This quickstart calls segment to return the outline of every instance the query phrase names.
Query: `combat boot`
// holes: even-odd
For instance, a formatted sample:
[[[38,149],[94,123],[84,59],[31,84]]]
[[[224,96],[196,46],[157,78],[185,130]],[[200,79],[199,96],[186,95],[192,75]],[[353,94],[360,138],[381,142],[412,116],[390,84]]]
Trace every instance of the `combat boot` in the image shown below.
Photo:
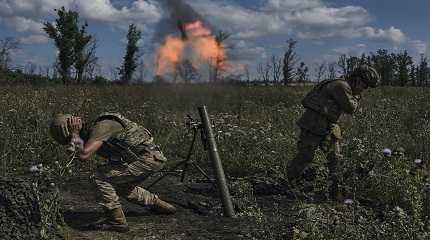
[[[150,210],[161,214],[173,214],[176,212],[176,208],[172,205],[158,198],[156,198],[156,199],[152,205],[150,205]]]
[[[123,211],[122,208],[116,208],[116,209],[105,211],[106,217],[101,219],[98,221],[84,226],[85,229],[89,230],[110,231],[123,232],[127,232],[129,231],[129,227],[128,225]]]

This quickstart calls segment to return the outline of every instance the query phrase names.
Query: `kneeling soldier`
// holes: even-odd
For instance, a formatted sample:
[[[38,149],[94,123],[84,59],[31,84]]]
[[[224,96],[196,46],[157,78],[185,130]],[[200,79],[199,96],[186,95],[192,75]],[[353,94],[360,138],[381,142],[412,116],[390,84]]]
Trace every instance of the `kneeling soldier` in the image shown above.
[[[123,195],[128,201],[144,206],[149,206],[151,210],[166,214],[172,214],[176,212],[175,207],[159,198],[154,194],[136,185],[151,174],[160,170],[167,160],[157,145],[153,144],[153,137],[148,130],[116,113],[106,113],[99,116],[89,128],[83,128],[82,118],[68,114],[58,114],[53,120],[50,126],[50,133],[56,141],[63,145],[71,144],[79,148],[79,156],[82,161],[89,160],[95,153],[107,160],[107,164],[97,167],[93,178],[97,191],[97,201],[105,210],[105,218],[87,226],[91,230],[108,230],[122,232],[127,232],[129,228],[118,197]]]
[[[325,154],[327,159],[329,172],[329,195],[332,200],[342,200],[338,190],[338,185],[342,185],[342,179],[338,179],[338,174],[341,157],[339,142],[341,138],[341,131],[337,121],[343,113],[352,114],[355,112],[358,106],[362,91],[370,87],[376,87],[380,77],[375,69],[366,65],[359,66],[343,79],[326,80],[320,83],[313,88],[302,101],[302,104],[306,110],[297,123],[301,130],[300,136],[297,144],[298,152],[295,158],[288,163],[287,173],[290,183],[297,179],[303,172],[306,167],[312,162],[317,148],[319,147]]]

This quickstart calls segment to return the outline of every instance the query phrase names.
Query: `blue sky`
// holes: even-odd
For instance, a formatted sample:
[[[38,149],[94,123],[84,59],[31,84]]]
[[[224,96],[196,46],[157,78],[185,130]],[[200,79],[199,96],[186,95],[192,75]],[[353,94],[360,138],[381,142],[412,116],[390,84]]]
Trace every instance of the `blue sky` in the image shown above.
[[[280,57],[285,49],[285,39],[292,38],[298,40],[297,53],[300,60],[305,62],[312,70],[318,63],[335,61],[339,54],[357,55],[383,48],[396,52],[406,49],[417,59],[421,53],[430,56],[430,33],[425,27],[430,18],[427,12],[430,8],[430,1],[420,0],[411,0],[407,2],[398,0],[188,0],[184,0],[211,25],[213,30],[222,30],[233,33],[229,41],[236,47],[228,52],[231,63],[240,66],[247,65],[254,75],[257,64],[266,62],[272,55]],[[87,20],[89,24],[89,32],[96,36],[99,46],[97,52],[103,75],[109,76],[110,70],[120,65],[125,49],[125,37],[128,24],[135,23],[143,30],[143,40],[141,45],[145,54],[143,59],[148,70],[146,78],[151,78],[151,70],[153,62],[153,54],[159,43],[152,38],[156,32],[178,34],[174,30],[162,27],[160,21],[172,21],[168,9],[159,2],[168,0],[0,0],[0,39],[11,36],[21,40],[21,49],[15,52],[12,59],[15,67],[21,67],[30,62],[44,67],[53,64],[56,54],[53,41],[47,38],[41,29],[43,21],[52,21],[56,15],[53,9],[63,6],[79,11],[82,19]]]

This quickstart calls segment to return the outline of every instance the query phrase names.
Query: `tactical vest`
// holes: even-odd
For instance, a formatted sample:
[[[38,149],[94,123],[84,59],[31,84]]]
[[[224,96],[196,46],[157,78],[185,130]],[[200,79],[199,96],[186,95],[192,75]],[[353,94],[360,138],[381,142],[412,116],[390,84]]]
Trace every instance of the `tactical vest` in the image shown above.
[[[106,113],[99,115],[95,122],[96,123],[103,120],[112,120],[122,124],[123,130],[110,137],[108,140],[104,141],[102,146],[97,152],[97,154],[108,159],[111,164],[133,163],[137,161],[146,162],[145,156],[148,156],[148,154],[154,158],[154,160],[159,161],[164,163],[167,159],[166,159],[158,146],[154,144],[152,134],[145,128],[129,120],[123,116],[117,113]]]
[[[340,79],[331,79],[329,80],[325,80],[320,83],[311,90],[304,98],[301,103],[306,108],[314,111],[320,114],[326,118],[329,122],[333,123],[337,122],[342,112],[335,100],[331,96],[325,95],[323,93],[324,88],[330,83],[337,81],[343,81]]]

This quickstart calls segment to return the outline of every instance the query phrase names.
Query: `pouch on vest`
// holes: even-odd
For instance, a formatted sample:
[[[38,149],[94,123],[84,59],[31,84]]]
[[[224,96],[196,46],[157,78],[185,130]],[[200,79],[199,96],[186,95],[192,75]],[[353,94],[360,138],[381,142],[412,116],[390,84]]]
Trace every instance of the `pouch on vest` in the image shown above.
[[[321,102],[321,98],[320,93],[322,88],[328,84],[334,81],[336,81],[336,78],[335,80],[331,79],[333,80],[327,80],[323,81],[316,86],[308,93],[306,95],[301,102],[303,106],[303,107],[311,109],[315,111],[323,114],[324,110],[322,108],[324,107]]]
[[[324,116],[331,122],[337,122],[340,116],[341,112],[338,105],[334,99],[323,99],[321,96],[321,92],[323,88],[328,84],[332,82],[339,80],[335,79],[333,80],[326,80],[322,82],[312,89],[305,97],[301,102],[304,107],[312,110]]]
[[[125,143],[121,141],[116,138],[112,138],[106,142],[111,149],[112,152],[119,153],[114,156],[120,156],[123,163],[130,163],[136,161],[145,161],[145,155],[150,154],[156,160],[163,162],[168,161],[165,157],[158,146],[154,144],[145,144],[143,143],[137,146],[130,147]],[[109,155],[109,159],[113,158]]]

